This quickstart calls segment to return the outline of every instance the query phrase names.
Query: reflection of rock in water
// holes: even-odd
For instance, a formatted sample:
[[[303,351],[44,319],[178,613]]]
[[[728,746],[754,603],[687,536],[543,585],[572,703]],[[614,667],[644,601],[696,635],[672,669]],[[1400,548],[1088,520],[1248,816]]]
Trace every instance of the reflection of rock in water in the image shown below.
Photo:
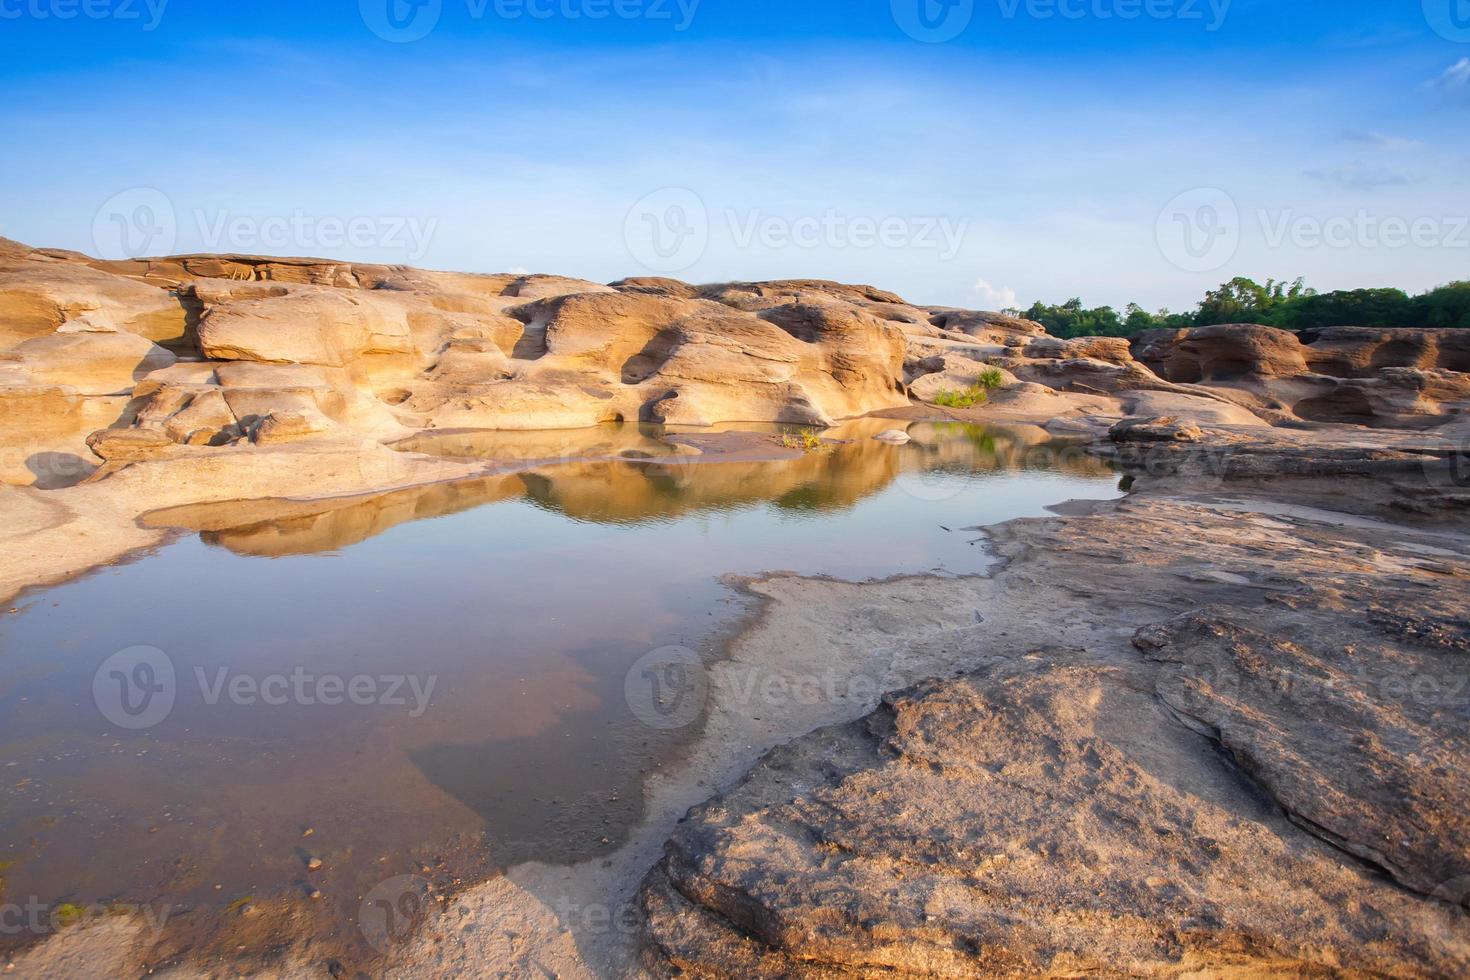
[[[340,549],[372,538],[406,522],[445,516],[519,496],[523,487],[514,477],[501,476],[419,487],[373,496],[301,503],[281,500],[211,504],[155,512],[148,517],[149,525],[198,529],[206,543],[227,548],[238,554],[272,557],[312,554]]]
[[[205,541],[241,554],[265,556],[299,555],[334,550],[365,541],[403,523],[451,514],[485,504],[523,497],[541,507],[581,521],[610,524],[659,523],[694,514],[726,512],[768,503],[786,510],[818,512],[849,508],[886,488],[904,473],[939,472],[957,474],[1047,470],[1078,476],[1107,476],[1107,464],[1035,427],[996,428],[957,423],[919,423],[907,429],[913,441],[901,447],[873,440],[872,433],[893,426],[888,420],[861,420],[831,431],[829,448],[793,459],[722,461],[670,454],[637,462],[602,460],[564,463],[523,473],[414,488],[371,497],[305,503],[264,501],[182,508],[150,515],[149,524],[199,529]],[[567,442],[575,434],[511,434],[509,446],[531,459],[551,450],[572,458],[631,452],[633,446],[672,445],[652,438],[649,427],[619,426],[581,432],[578,448]],[[483,434],[482,448],[507,445],[504,433]],[[452,438],[476,441],[476,434],[459,434]]]

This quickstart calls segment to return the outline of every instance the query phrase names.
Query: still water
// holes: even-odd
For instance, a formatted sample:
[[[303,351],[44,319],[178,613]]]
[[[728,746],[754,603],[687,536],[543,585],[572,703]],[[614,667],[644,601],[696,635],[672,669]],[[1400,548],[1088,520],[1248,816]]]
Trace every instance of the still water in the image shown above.
[[[642,816],[641,776],[699,730],[666,730],[639,723],[624,693],[629,668],[652,649],[682,645],[710,659],[750,605],[723,577],[780,569],[856,580],[914,573],[983,573],[990,560],[974,527],[1032,515],[1067,499],[1117,497],[1117,477],[1103,465],[1034,431],[920,423],[905,447],[874,442],[867,426],[848,427],[849,443],[794,460],[710,462],[644,428],[558,435],[565,463],[458,483],[327,503],[254,502],[155,516],[189,531],[153,554],[28,597],[0,621],[0,870],[6,902],[161,904],[194,925],[247,904],[285,903],[329,932],[350,935],[362,894],[391,875],[427,873],[446,888],[524,861],[572,862],[612,852]],[[545,435],[440,436],[407,448],[459,456],[541,458]]]

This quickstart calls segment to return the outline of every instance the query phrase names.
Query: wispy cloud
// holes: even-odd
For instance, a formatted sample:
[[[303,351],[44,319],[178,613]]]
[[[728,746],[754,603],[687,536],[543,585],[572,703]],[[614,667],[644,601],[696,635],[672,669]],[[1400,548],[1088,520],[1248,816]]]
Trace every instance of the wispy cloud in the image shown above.
[[[1392,187],[1407,186],[1415,181],[1409,175],[1380,166],[1372,166],[1357,162],[1344,167],[1304,171],[1304,176],[1315,181],[1354,191],[1366,191]]]
[[[1367,145],[1377,149],[1396,152],[1423,148],[1425,144],[1419,140],[1410,138],[1391,136],[1375,131],[1369,131],[1350,129],[1343,132],[1342,139],[1347,142]]]
[[[1428,83],[1428,87],[1435,90],[1463,97],[1470,96],[1470,57],[1465,57],[1445,70],[1442,74]]]
[[[1018,304],[1018,297],[1016,291],[1009,287],[995,287],[985,279],[981,278],[977,280],[971,291],[971,298],[979,308],[994,311],[1017,308]]]

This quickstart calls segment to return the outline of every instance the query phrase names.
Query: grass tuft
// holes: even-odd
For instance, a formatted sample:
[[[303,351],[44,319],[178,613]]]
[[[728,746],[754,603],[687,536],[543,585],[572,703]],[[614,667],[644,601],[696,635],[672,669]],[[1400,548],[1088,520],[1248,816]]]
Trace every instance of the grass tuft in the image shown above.
[[[824,451],[827,447],[820,430],[813,428],[787,429],[780,437],[780,445],[784,448],[798,450],[808,453]]]
[[[993,367],[986,367],[979,375],[975,384],[959,391],[943,389],[936,395],[935,404],[944,407],[963,409],[986,403],[989,397],[989,391],[1002,387],[1004,383],[1004,376],[1001,371]]]

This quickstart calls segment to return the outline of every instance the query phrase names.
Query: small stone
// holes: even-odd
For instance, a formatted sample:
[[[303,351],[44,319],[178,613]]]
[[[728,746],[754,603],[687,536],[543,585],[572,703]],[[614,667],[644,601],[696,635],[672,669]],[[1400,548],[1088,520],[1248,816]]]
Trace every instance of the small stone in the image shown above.
[[[323,867],[323,861],[318,858],[311,858],[307,864],[307,869],[310,871],[316,871]]]
[[[307,838],[313,836],[315,832],[314,828],[307,827],[303,832],[302,835],[303,838]]]
[[[314,901],[321,900],[323,897],[323,892],[319,890],[314,890],[309,894],[309,898]]]
[[[911,437],[906,433],[898,430],[888,430],[874,437],[876,441],[884,442],[895,445],[903,445],[912,441]]]

